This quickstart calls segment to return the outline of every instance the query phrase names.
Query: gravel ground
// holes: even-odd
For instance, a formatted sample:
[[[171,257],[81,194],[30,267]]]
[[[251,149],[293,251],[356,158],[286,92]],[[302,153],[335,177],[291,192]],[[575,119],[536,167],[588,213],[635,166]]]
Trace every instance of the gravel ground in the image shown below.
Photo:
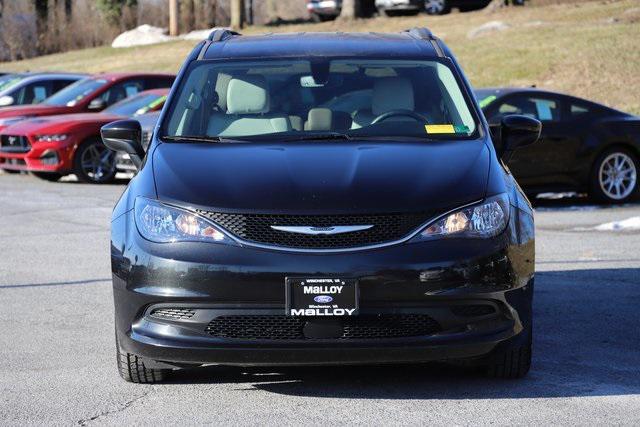
[[[592,207],[578,200],[544,201],[537,208],[537,261],[534,366],[528,378],[518,381],[495,381],[440,365],[418,366],[259,370],[212,368],[176,374],[168,384],[148,386],[127,384],[116,375],[109,259],[109,219],[111,210],[124,185],[92,186],[71,182],[47,183],[25,175],[0,175],[0,360],[0,425],[48,424],[252,424],[474,424],[640,424],[640,398],[640,231],[608,232],[589,230],[600,224],[640,216],[640,205],[606,208]]]

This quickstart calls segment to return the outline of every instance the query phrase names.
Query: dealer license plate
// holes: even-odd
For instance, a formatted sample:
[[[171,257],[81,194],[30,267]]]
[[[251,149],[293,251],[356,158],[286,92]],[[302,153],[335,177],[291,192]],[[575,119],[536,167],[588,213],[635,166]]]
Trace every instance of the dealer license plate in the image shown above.
[[[286,314],[292,316],[324,316],[328,317],[345,316],[353,316],[358,314],[358,282],[354,279],[328,278],[286,278]]]

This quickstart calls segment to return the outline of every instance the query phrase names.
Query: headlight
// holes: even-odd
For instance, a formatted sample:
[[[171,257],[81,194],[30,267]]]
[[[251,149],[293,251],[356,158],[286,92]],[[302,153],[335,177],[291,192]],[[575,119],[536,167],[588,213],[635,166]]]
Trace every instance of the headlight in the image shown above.
[[[52,134],[50,135],[38,135],[35,137],[35,141],[38,142],[57,142],[66,140],[69,136],[65,134]]]
[[[135,202],[135,220],[138,230],[142,236],[148,240],[158,243],[182,242],[187,241],[212,242],[234,244],[235,242],[211,223],[205,219],[188,211],[160,203],[146,198],[138,197]]]
[[[486,238],[496,236],[504,230],[508,222],[509,210],[509,203],[507,194],[502,194],[489,198],[476,205],[461,209],[438,219],[426,227],[416,238],[420,240],[428,240],[440,238],[456,237],[469,238]]]

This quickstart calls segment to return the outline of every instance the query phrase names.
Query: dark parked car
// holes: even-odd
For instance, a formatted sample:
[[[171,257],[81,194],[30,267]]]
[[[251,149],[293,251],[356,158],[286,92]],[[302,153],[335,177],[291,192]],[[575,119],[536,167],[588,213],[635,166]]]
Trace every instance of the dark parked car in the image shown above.
[[[321,22],[333,20],[340,15],[342,7],[342,0],[307,0],[307,9],[311,19],[316,22]],[[371,16],[375,11],[375,0],[360,0],[360,12],[362,16]]]
[[[207,365],[318,365],[458,360],[481,365],[494,377],[515,378],[527,374],[531,360],[534,235],[533,213],[528,201],[498,158],[481,112],[452,52],[426,29],[415,29],[400,34],[315,33],[242,36],[220,29],[196,47],[188,57],[169,96],[147,151],[142,147],[140,122],[131,119],[104,125],[101,138],[109,148],[128,153],[139,171],[113,209],[111,247],[118,366],[122,378],[135,382],[161,381],[170,370]],[[538,139],[541,122],[529,117],[514,115],[503,119],[503,156]],[[325,107],[332,98],[358,96],[364,90],[372,90],[371,104],[350,113]]]
[[[497,130],[503,116],[511,114],[522,114],[541,120],[543,125],[540,143],[519,150],[512,158],[508,165],[520,184],[528,194],[533,195],[547,191],[562,192],[569,191],[586,192],[596,200],[608,202],[625,202],[639,197],[638,176],[640,169],[640,118],[599,104],[575,97],[533,88],[516,89],[512,88],[489,89],[476,89],[476,95],[488,121]]]
[[[73,83],[88,76],[84,74],[52,73],[19,73],[3,76],[0,80],[0,107],[5,107],[19,105],[37,104]]]

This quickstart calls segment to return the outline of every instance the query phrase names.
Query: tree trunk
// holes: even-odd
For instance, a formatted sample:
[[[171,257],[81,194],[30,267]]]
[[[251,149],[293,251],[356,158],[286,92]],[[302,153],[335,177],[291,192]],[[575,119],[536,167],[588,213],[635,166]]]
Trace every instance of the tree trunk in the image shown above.
[[[169,0],[169,34],[172,36],[177,36],[179,33],[179,9],[178,0]]]
[[[343,0],[341,13],[339,17],[340,20],[352,20],[360,16],[360,0]]]
[[[231,27],[235,30],[239,30],[243,28],[244,22],[244,0],[231,0],[230,8],[231,10]]]

